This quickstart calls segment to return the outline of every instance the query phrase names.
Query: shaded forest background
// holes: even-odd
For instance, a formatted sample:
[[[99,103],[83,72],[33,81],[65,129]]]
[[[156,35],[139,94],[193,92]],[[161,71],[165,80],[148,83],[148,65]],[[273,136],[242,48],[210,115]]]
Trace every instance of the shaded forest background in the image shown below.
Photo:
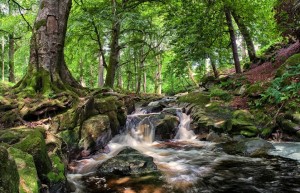
[[[160,93],[172,94],[193,89],[201,80],[202,76],[212,75],[216,77],[225,74],[236,72],[238,73],[251,67],[250,63],[259,65],[263,63],[265,59],[263,53],[271,47],[282,42],[288,43],[297,41],[299,37],[299,1],[295,0],[281,1],[276,0],[248,1],[239,0],[229,1],[214,1],[210,0],[200,1],[170,0],[166,1],[152,0],[111,1],[103,0],[74,0],[68,23],[65,47],[65,57],[66,63],[72,74],[82,86],[93,88],[107,86],[138,93]],[[30,0],[9,1],[0,2],[1,73],[2,81],[8,81],[12,83],[20,81],[27,71],[29,61],[30,39],[35,18],[40,5],[38,1]],[[110,67],[112,65],[115,72],[111,72]]]

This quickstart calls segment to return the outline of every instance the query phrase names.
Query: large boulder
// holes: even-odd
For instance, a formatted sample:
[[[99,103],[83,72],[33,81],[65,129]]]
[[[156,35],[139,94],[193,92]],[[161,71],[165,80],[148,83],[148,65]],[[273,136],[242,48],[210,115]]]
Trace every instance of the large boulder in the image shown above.
[[[39,191],[39,186],[38,177],[34,161],[32,155],[29,154],[18,149],[10,147],[8,150],[9,154],[13,157],[16,162],[18,171],[18,173],[20,177],[19,191],[21,192],[25,192],[38,193]]]
[[[49,158],[46,146],[44,137],[40,129],[27,129],[23,128],[21,132],[25,134],[25,135],[26,136],[17,143],[12,145],[12,147],[13,147],[29,154],[32,155],[34,160],[35,166],[37,170],[39,178],[43,181],[46,181],[47,179],[46,175],[50,172],[52,167],[51,164],[50,158]]]
[[[81,128],[81,139],[79,143],[79,146],[85,150],[93,151],[97,148],[102,148],[111,140],[112,136],[109,117],[106,115],[96,115],[83,122],[83,124]]]
[[[18,193],[19,191],[19,176],[17,167],[16,163],[12,157],[9,154],[6,148],[2,146],[0,146],[0,163],[1,161],[0,168],[0,192],[3,193]]]
[[[231,154],[239,154],[244,156],[255,157],[266,156],[270,150],[274,149],[274,146],[269,142],[260,138],[248,138],[242,139],[242,138],[238,141],[232,141],[227,143],[221,144],[220,145],[226,153]]]
[[[121,151],[118,155],[106,161],[97,168],[97,172],[104,175],[106,174],[111,175],[113,174],[118,176],[139,175],[143,175],[147,173],[149,173],[158,172],[157,167],[153,161],[153,158],[149,156],[142,155],[141,153],[136,150],[129,147],[126,147],[125,149]]]

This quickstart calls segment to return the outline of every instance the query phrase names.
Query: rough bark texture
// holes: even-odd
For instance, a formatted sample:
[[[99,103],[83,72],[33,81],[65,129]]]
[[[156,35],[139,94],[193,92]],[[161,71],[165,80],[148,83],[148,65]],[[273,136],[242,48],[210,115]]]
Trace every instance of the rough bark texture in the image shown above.
[[[23,79],[16,87],[34,89],[35,92],[42,93],[46,93],[50,90],[55,92],[65,90],[70,90],[74,88],[81,88],[77,81],[73,78],[65,63],[64,56],[64,47],[67,24],[72,2],[71,0],[62,0],[58,1],[50,0],[41,0],[37,17],[34,24],[30,50],[30,59],[27,73]]]
[[[15,83],[13,82],[15,82],[14,67],[14,56],[15,50],[14,46],[15,42],[14,40],[14,36],[13,34],[9,34],[9,82]]]
[[[120,32],[121,26],[117,13],[117,4],[116,0],[112,0],[112,8],[113,14],[114,20],[113,18],[111,37],[110,49],[109,65],[108,63],[107,73],[105,81],[105,86],[111,87],[111,89],[114,85],[115,76],[117,68],[119,64],[119,58],[120,50],[119,41],[121,30]]]
[[[98,73],[98,87],[103,87],[104,83],[104,69],[103,60],[104,62],[101,52],[99,52],[99,57],[98,55],[99,60]]]
[[[230,10],[225,8],[225,14],[227,23],[229,30],[230,37],[232,49],[234,62],[235,66],[236,73],[241,73],[241,69],[240,62],[238,56],[238,51],[237,47],[235,34],[233,25],[232,21],[231,14]]]
[[[252,40],[251,35],[249,31],[243,21],[241,17],[234,11],[231,12],[231,13],[244,39],[246,44],[249,57],[250,61],[254,63],[255,61],[256,63],[257,59],[254,45]]]

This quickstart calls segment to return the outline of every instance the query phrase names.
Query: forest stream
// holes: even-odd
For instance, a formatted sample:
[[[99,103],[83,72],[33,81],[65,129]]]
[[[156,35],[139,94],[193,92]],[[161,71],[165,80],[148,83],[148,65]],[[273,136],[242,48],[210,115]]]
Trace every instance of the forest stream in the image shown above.
[[[261,157],[249,157],[238,155],[230,155],[224,152],[221,144],[198,140],[197,137],[190,128],[190,116],[184,113],[184,109],[175,106],[171,103],[173,99],[161,99],[169,102],[171,106],[164,109],[161,112],[153,113],[146,112],[148,107],[158,102],[152,102],[146,107],[138,108],[133,114],[128,116],[126,127],[122,133],[116,136],[110,141],[105,150],[87,159],[83,159],[74,161],[68,175],[69,184],[72,190],[77,193],[90,192],[153,192],[157,193],[162,192],[203,192],[207,193],[218,192],[242,192],[263,193],[300,192],[300,143],[286,143],[272,142],[275,148],[268,153],[269,155]],[[154,122],[160,121],[162,114],[173,114],[180,122],[174,134],[168,139],[160,136]]]

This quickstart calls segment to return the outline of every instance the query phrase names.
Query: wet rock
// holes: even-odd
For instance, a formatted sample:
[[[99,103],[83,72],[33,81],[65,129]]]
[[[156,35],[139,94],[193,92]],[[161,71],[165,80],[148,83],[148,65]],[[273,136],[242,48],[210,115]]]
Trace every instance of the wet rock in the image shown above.
[[[216,142],[214,143],[228,142],[232,140],[228,135],[221,133],[223,134],[219,134],[212,131],[212,132],[209,133],[206,138],[207,141]]]
[[[19,191],[19,176],[16,163],[12,157],[10,156],[5,147],[1,146],[0,147],[0,163],[1,161],[0,168],[0,174],[1,172],[0,179],[0,192],[3,193],[18,193]]]
[[[121,151],[118,155],[110,159],[105,162],[100,166],[97,168],[97,172],[104,175],[107,174],[111,175],[113,174],[118,176],[139,175],[145,174],[147,173],[158,172],[157,167],[153,161],[153,157],[143,155],[136,150],[133,149],[129,147],[126,147],[125,149]]]
[[[220,144],[220,145],[226,153],[231,154],[238,154],[246,156],[255,157],[257,157],[266,156],[270,150],[274,149],[274,146],[270,143],[260,138],[249,138],[251,139],[245,138],[247,139],[242,139],[238,141],[234,141],[223,144]]]
[[[171,115],[165,115],[163,119],[161,119],[156,123],[155,128],[155,140],[164,140],[173,139],[176,134],[176,133],[178,129],[179,122],[179,118],[175,116]]]
[[[299,130],[300,132],[300,124],[295,123],[291,120],[282,120],[280,123],[281,126],[283,130],[284,131],[289,134],[296,134]]]

